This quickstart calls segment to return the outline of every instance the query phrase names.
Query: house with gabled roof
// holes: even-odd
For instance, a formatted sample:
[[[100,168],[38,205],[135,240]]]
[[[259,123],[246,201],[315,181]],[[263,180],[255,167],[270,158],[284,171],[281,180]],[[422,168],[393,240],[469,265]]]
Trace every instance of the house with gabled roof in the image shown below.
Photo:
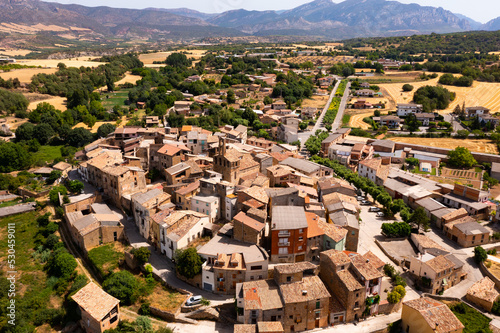
[[[446,305],[436,300],[426,297],[416,299],[404,302],[401,316],[402,328],[405,332],[412,333],[461,333],[465,327],[460,321]]]
[[[491,312],[494,304],[498,299],[500,295],[496,288],[495,282],[494,282],[488,277],[484,277],[469,288],[466,294],[466,299],[487,311]]]
[[[120,300],[117,299],[107,293],[93,282],[91,282],[78,291],[71,297],[79,307],[81,314],[80,324],[83,330],[88,333],[100,333],[117,327],[120,318],[119,307]]]

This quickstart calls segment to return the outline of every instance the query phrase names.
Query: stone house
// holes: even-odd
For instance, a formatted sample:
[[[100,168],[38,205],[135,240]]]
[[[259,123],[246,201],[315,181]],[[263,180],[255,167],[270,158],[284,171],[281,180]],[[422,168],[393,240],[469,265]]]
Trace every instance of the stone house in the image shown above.
[[[496,289],[495,284],[489,277],[484,277],[469,288],[466,294],[466,299],[471,302],[489,312],[491,312],[494,304],[498,299],[499,295],[500,295]]]
[[[347,252],[331,250],[320,253],[320,276],[322,280],[333,294],[336,302],[341,306],[331,313],[331,323],[333,324],[358,320],[363,314],[368,299],[372,299],[375,295],[380,295],[383,275],[377,268],[378,265],[370,260],[371,256],[363,256],[357,253]],[[371,315],[378,314],[379,304],[373,304],[369,307]]]
[[[269,179],[270,185],[271,187],[280,186],[285,186],[287,183],[300,184],[301,177],[302,175],[292,168],[285,165],[274,165],[267,168],[267,176]]]
[[[131,199],[132,203],[132,210],[134,218],[136,225],[139,229],[140,234],[144,237],[149,240],[151,239],[150,232],[150,217],[159,211],[160,207],[170,202],[171,196],[163,191],[162,189],[157,189],[157,188],[144,193],[139,193],[132,195]]]
[[[161,172],[162,176],[166,177],[166,172],[165,170],[169,168],[182,162],[184,158],[184,153],[182,148],[174,146],[169,144],[166,144],[156,151],[151,151],[150,164],[150,168],[159,170]]]
[[[85,332],[90,333],[100,333],[117,327],[120,318],[119,307],[120,301],[107,293],[94,283],[90,282],[86,286],[82,288],[71,297],[78,304],[81,314],[80,325]]]
[[[208,215],[210,223],[214,223],[220,219],[221,210],[220,209],[221,205],[221,201],[219,196],[213,195],[196,195],[191,198],[191,210],[207,215]]]
[[[252,244],[261,245],[263,240],[264,234],[265,224],[255,220],[242,211],[240,211],[233,219],[233,235],[234,239]]]
[[[415,278],[418,283],[420,283],[422,288],[433,294],[437,294],[461,282],[466,277],[466,273],[462,269],[464,264],[453,255],[445,251],[437,249],[428,249],[414,257],[410,257],[410,262],[409,271]]]
[[[191,207],[191,198],[197,194],[200,190],[200,181],[198,180],[181,187],[174,191],[173,196],[175,204],[178,209],[185,210],[189,210]]]
[[[444,333],[462,333],[464,326],[446,305],[436,300],[426,297],[404,302],[403,305],[401,317],[401,325],[403,332],[414,333],[433,333],[437,332]]]
[[[284,304],[280,295],[280,291],[278,286],[274,280],[260,280],[256,281],[250,281],[237,284],[236,291],[237,322],[245,324],[256,324],[263,321],[276,321],[283,322],[284,318]]]
[[[469,217],[464,218],[449,223],[445,225],[444,230],[445,233],[448,238],[456,242],[463,247],[474,247],[480,245],[482,246],[490,242],[490,231],[476,221]]]
[[[347,230],[347,234],[345,242],[345,249],[349,251],[356,252],[358,247],[359,239],[359,230],[360,230],[358,217],[345,211],[338,211],[328,215],[328,222],[334,224],[343,228]]]
[[[268,256],[265,250],[257,245],[239,241],[222,235],[217,235],[198,250],[199,255],[206,260],[202,267],[202,289],[216,293],[230,294],[234,295],[236,291],[236,285],[243,282],[253,281],[266,279],[268,275]]]

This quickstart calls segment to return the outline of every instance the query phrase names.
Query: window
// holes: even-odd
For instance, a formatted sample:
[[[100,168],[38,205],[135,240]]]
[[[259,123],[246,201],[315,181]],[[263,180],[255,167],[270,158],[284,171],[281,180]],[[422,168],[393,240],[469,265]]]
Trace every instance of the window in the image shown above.
[[[315,319],[318,320],[321,318],[321,312],[320,311],[316,311],[315,314]]]
[[[320,307],[320,303],[319,299],[316,303],[316,309],[319,309]]]
[[[291,282],[292,281],[292,277],[291,276],[287,276],[286,279],[287,282]]]
[[[357,300],[354,305],[354,308],[359,308],[359,303]]]
[[[303,236],[299,237],[299,241],[303,241],[303,237],[301,237]]]
[[[299,251],[302,250],[303,247],[302,246],[298,246],[298,249]]]
[[[210,206],[208,205],[210,204],[206,203],[206,207]]]
[[[286,247],[281,247],[283,248],[279,248],[279,254],[288,254],[288,248]]]
[[[299,233],[303,233],[303,229],[299,229]]]

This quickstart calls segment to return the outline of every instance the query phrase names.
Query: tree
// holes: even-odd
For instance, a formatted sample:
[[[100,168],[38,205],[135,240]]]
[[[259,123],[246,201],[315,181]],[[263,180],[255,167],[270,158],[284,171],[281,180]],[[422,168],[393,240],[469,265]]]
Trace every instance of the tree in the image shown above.
[[[380,117],[381,113],[380,110],[375,110],[374,113],[375,118],[376,117]]]
[[[103,289],[111,295],[119,299],[125,304],[128,305],[134,303],[137,298],[137,294],[138,282],[136,278],[128,271],[122,271],[111,274],[104,282],[103,285]]]
[[[37,218],[37,222],[40,227],[45,227],[49,224],[50,220],[50,216],[53,215],[49,212]]]
[[[457,137],[463,139],[469,138],[468,137],[470,133],[468,132],[470,131],[464,130],[458,130],[457,133]]]
[[[60,192],[61,196],[67,195],[67,190],[65,186],[61,185],[57,186],[55,186],[50,190],[49,194],[49,198],[52,203],[56,206],[59,206],[59,194]]]
[[[75,147],[81,147],[93,141],[93,135],[89,130],[79,127],[71,130],[68,136],[67,143],[72,146]]]
[[[406,124],[410,133],[412,133],[416,131],[418,131],[419,127],[422,125],[421,122],[418,121],[415,115],[415,114],[412,113],[408,115],[405,120],[405,124]]]
[[[237,101],[236,100],[235,94],[233,90],[228,90],[227,95],[227,103],[229,104],[233,104]]]
[[[388,237],[406,237],[410,235],[411,233],[411,228],[409,224],[405,222],[395,222],[391,223],[383,223],[382,226],[382,233]]]
[[[392,304],[396,304],[399,303],[402,298],[400,294],[394,290],[388,294],[387,297],[387,301]]]
[[[34,130],[35,126],[32,123],[28,122],[21,125],[17,128],[15,132],[17,142],[18,141],[27,141],[31,140],[34,136]]]
[[[300,130],[306,130],[308,126],[308,122],[306,121],[304,121],[300,123],[299,126]]]
[[[0,141],[0,173],[5,173],[22,170],[29,168],[31,164],[31,156],[28,151],[23,145],[16,143],[10,142]]]
[[[412,101],[418,104],[422,104],[424,112],[430,112],[436,109],[445,110],[449,105],[455,98],[455,93],[451,92],[447,89],[440,86],[425,86],[418,89],[415,93]]]
[[[147,247],[140,247],[142,248],[135,249],[132,253],[137,260],[138,262],[141,266],[148,262],[151,252]]]
[[[403,286],[399,285],[398,284],[395,288],[394,286],[394,291],[400,294],[402,299],[403,298],[404,298],[406,294],[406,290]]]
[[[405,163],[406,163],[411,166],[414,167],[418,166],[419,164],[419,160],[416,158],[409,157],[411,158],[405,158]]]
[[[33,132],[33,137],[34,137],[43,145],[47,144],[50,139],[55,133],[53,129],[49,124],[45,123],[42,123],[35,126]]]
[[[191,62],[187,57],[186,55],[179,53],[171,53],[166,59],[166,64],[173,67],[183,68],[191,66]]]
[[[54,234],[50,234],[45,241],[44,246],[48,249],[53,249],[55,246],[59,241],[59,237]]]
[[[479,246],[478,246],[474,248],[474,258],[475,260],[478,264],[485,261],[488,257],[488,255],[486,251],[483,247]]]
[[[263,102],[265,105],[269,105],[273,103],[273,101],[271,97],[269,96],[265,96]]]
[[[112,124],[108,123],[102,125],[98,128],[97,133],[99,137],[104,138],[115,131],[116,127]]]
[[[46,181],[48,184],[52,184],[58,179],[62,176],[62,172],[58,170],[53,170],[49,175],[49,176],[46,180]]]
[[[197,252],[196,248],[190,248],[183,250],[177,250],[175,258],[176,262],[176,269],[179,273],[181,275],[187,278],[192,278],[200,273],[201,273],[201,267],[203,263],[202,259]]]
[[[53,252],[50,256],[45,267],[50,275],[65,278],[69,278],[70,276],[77,267],[77,263],[74,257],[64,248],[59,248]]]
[[[430,220],[426,213],[424,208],[422,207],[418,207],[411,215],[409,222],[412,224],[417,226],[418,230],[422,227],[423,227],[424,231],[428,231],[429,227]]]
[[[477,164],[477,162],[474,158],[470,151],[466,148],[464,147],[457,147],[457,148],[453,150],[448,153],[448,163],[453,166],[460,168],[470,168]]]
[[[402,88],[404,92],[409,92],[413,90],[415,88],[412,85],[408,84],[404,84]]]
[[[71,180],[70,182],[69,180],[68,186],[69,190],[73,193],[79,193],[84,189],[84,185],[81,181],[77,180]]]

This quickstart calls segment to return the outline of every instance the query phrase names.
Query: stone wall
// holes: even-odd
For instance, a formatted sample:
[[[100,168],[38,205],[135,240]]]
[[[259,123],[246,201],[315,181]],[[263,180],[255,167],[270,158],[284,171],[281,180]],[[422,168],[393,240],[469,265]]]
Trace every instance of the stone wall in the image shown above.
[[[176,317],[175,313],[174,313],[156,308],[152,306],[150,306],[150,310],[151,314],[155,316],[163,319],[170,322],[174,322],[176,321]]]

